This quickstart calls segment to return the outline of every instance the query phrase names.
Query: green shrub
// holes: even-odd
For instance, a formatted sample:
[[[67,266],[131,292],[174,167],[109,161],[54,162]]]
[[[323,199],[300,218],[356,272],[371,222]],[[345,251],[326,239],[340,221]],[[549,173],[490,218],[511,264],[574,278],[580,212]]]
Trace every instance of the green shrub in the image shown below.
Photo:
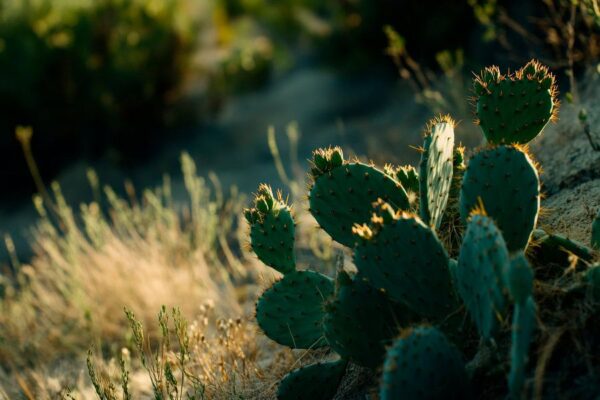
[[[12,134],[16,125],[31,125],[38,133],[36,154],[44,172],[51,174],[76,154],[99,155],[111,148],[121,155],[129,157],[147,149],[157,138],[167,123],[168,112],[189,69],[199,24],[189,9],[191,3],[185,0],[147,1],[140,0],[56,1],[45,0],[29,1],[5,0],[0,9],[0,89],[0,148],[4,149],[0,168],[9,170],[21,158]],[[26,170],[11,171],[17,181],[25,176]]]

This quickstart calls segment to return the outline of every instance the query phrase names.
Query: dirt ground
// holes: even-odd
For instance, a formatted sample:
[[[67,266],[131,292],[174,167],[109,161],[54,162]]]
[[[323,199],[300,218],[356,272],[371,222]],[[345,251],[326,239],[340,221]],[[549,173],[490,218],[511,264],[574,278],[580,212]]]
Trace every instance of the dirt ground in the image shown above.
[[[558,123],[547,126],[541,137],[532,144],[532,151],[542,167],[541,179],[543,183],[542,189],[546,196],[542,204],[545,209],[540,220],[540,227],[553,232],[558,232],[589,245],[590,239],[591,224],[600,204],[600,151],[594,151],[587,138],[578,117],[579,111],[583,108],[587,109],[588,119],[595,142],[600,144],[600,103],[600,76],[595,72],[585,80],[586,84],[581,94],[581,102],[577,104],[564,104],[561,108]]]

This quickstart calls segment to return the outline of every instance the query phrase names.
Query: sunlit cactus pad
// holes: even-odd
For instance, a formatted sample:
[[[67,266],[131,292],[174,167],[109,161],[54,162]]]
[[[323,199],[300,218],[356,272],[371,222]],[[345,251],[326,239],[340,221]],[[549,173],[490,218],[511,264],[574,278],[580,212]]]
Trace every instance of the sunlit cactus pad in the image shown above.
[[[471,158],[464,176],[460,199],[460,214],[464,225],[474,208],[482,205],[488,215],[494,220],[504,237],[509,251],[524,249],[527,245],[532,231],[536,225],[540,203],[540,186],[537,170],[528,156],[516,147],[508,146],[501,146],[481,151]]]
[[[270,187],[264,184],[260,186],[254,201],[254,207],[245,210],[245,217],[250,226],[250,242],[252,249],[262,262],[284,274],[295,270],[294,240],[295,230],[295,223],[289,207],[282,199],[280,194],[275,198]]]
[[[312,174],[314,181],[309,193],[310,211],[321,227],[336,241],[353,248],[356,238],[352,233],[352,228],[355,223],[365,223],[370,219],[372,212],[372,204],[380,198],[401,209],[408,209],[409,203],[406,192],[400,184],[394,178],[374,167],[357,162],[353,163],[344,162],[341,156],[341,150],[336,148],[327,150],[318,150],[314,153]]]
[[[433,327],[417,327],[403,334],[393,345],[389,350],[383,368],[383,376],[380,388],[380,400],[415,399],[445,400],[450,399],[456,400],[469,398],[469,384],[464,364],[463,357],[458,349],[446,339],[443,333]]]
[[[279,385],[277,395],[278,400],[329,400],[333,398],[337,391],[339,384],[343,377],[347,366],[347,360],[341,359],[337,361],[325,362],[314,364],[294,370],[285,376]]]
[[[453,173],[454,127],[454,121],[448,116],[435,119],[429,123],[424,140],[419,172],[420,188],[420,215],[423,221],[438,230],[448,199]]]
[[[474,89],[476,97],[476,115],[480,126],[488,142],[494,144],[523,144],[527,143],[537,136],[545,126],[556,115],[558,104],[556,98],[556,90],[554,77],[547,68],[535,61],[531,61],[513,74],[502,75],[498,67],[488,67],[480,74],[474,82]]]
[[[321,347],[327,344],[323,334],[323,321],[325,310],[325,303],[334,293],[334,284],[332,279],[314,271],[296,271],[287,274],[262,294],[256,305],[256,318],[259,326],[268,337],[281,344],[294,348],[310,348]]]

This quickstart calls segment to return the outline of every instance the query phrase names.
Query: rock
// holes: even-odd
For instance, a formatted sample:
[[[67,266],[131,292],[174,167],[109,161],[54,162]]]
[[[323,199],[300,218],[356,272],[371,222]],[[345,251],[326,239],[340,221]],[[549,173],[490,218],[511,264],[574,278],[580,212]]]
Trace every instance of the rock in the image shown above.
[[[587,110],[588,118],[595,141],[600,144],[600,75],[595,70],[582,81],[587,84],[581,94],[580,104],[566,104],[560,110],[558,123],[548,125],[540,138],[532,143],[531,150],[541,167],[542,173],[543,191],[546,197],[542,202],[543,210],[540,217],[539,226],[548,231],[560,233],[589,245],[590,239],[591,222],[600,205],[600,151],[593,150],[578,118],[579,111],[583,108]]]

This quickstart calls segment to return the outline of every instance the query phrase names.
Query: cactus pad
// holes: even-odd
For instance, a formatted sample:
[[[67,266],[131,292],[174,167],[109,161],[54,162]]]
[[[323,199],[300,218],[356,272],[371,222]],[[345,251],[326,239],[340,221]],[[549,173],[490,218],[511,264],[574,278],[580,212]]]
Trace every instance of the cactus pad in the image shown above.
[[[433,231],[416,216],[405,212],[394,212],[388,204],[380,203],[371,225],[356,226],[355,231],[360,238],[355,249],[354,260],[359,272],[366,277],[373,286],[386,292],[391,299],[403,303],[416,313],[426,317],[441,318],[452,312],[457,306],[457,300],[453,289],[448,265],[449,258],[445,250]]]
[[[460,209],[461,219],[464,225],[472,210],[482,202],[486,212],[496,223],[501,231],[510,252],[524,249],[528,243],[530,235],[536,224],[540,202],[540,187],[538,175],[535,167],[527,155],[513,146],[500,146],[495,148],[482,151],[470,159],[463,181],[460,198]]]
[[[321,227],[336,241],[346,246],[353,247],[356,239],[352,233],[352,228],[355,223],[361,224],[367,222],[372,214],[371,205],[380,198],[401,209],[407,209],[409,205],[407,194],[401,184],[387,174],[373,167],[360,163],[351,163],[333,162],[331,158],[340,153],[331,150],[315,152],[313,159],[314,166],[312,172],[314,183],[309,193],[310,211]]]
[[[536,306],[532,297],[528,297],[522,304],[517,304],[514,311],[512,325],[510,359],[510,368],[508,380],[509,392],[509,398],[516,400],[523,398],[524,385],[526,372],[525,371],[531,341],[536,325]]]
[[[390,344],[392,340],[398,333],[401,327],[408,321],[409,313],[406,309],[392,302],[382,293],[371,286],[358,274],[352,279],[345,277],[337,280],[342,282],[339,286],[335,301],[328,305],[324,325],[325,335],[331,348],[343,357],[351,360],[361,365],[374,368],[380,366],[385,354],[385,346]],[[345,271],[341,271],[340,275],[346,275]]]
[[[454,129],[454,121],[449,117],[442,117],[430,122],[427,128],[419,169],[420,190],[419,194],[420,206],[419,210],[422,221],[436,229],[440,226],[448,198],[452,181],[453,169]]]
[[[295,270],[294,242],[295,228],[295,223],[289,207],[282,199],[279,193],[276,199],[268,185],[259,185],[259,189],[254,201],[254,207],[243,211],[250,226],[251,248],[263,263],[285,274]]]
[[[523,144],[527,143],[537,136],[554,116],[558,107],[554,77],[546,68],[533,60],[513,74],[505,75],[501,74],[498,67],[490,67],[484,70],[474,81],[474,90],[476,97],[476,114],[480,126],[488,142],[494,144]]]
[[[331,400],[335,395],[339,385],[345,373],[347,365],[347,360],[341,359],[336,361],[319,363],[314,364],[297,369],[291,372],[285,376],[279,385],[277,395],[277,400]]]
[[[403,187],[407,193],[414,193],[416,196],[419,192],[419,177],[417,172],[415,168],[409,165],[408,165],[395,168],[390,166],[386,166],[386,172],[397,180]]]
[[[507,273],[507,277],[506,281],[509,292],[513,300],[517,304],[522,304],[532,295],[534,274],[532,269],[523,252],[521,252],[512,258]]]
[[[281,344],[294,348],[310,348],[326,346],[326,342],[323,335],[323,319],[325,311],[325,303],[333,295],[334,289],[333,279],[313,271],[295,271],[287,274],[263,293],[257,302],[256,311],[256,318],[259,326],[268,337]]]
[[[490,218],[484,215],[475,214],[470,219],[460,252],[456,274],[458,290],[481,336],[485,339],[490,339],[497,325],[497,318],[505,312],[507,307],[506,291],[504,282],[510,263],[509,255],[502,235]]]
[[[388,351],[383,369],[382,383],[380,387],[380,400],[413,399],[429,399],[433,400],[462,399],[469,397],[468,379],[462,355],[459,351],[439,330],[429,327],[419,327],[411,330],[400,337]]]

